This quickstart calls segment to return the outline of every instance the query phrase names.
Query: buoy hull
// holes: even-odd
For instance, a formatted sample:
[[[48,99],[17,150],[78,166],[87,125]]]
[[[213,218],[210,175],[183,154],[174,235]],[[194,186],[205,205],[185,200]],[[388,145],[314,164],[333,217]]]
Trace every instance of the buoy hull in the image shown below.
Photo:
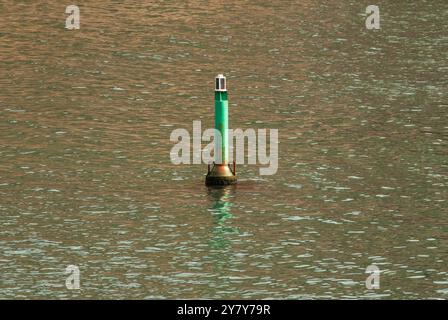
[[[212,176],[208,176],[207,174],[205,184],[208,186],[220,186],[231,185],[236,184],[237,180],[236,176],[222,177]]]
[[[229,185],[234,184],[237,182],[237,178],[235,174],[232,171],[229,165],[224,164],[220,165],[221,164],[215,164],[212,169],[207,175],[205,180],[205,184],[208,186],[216,185],[217,186]]]

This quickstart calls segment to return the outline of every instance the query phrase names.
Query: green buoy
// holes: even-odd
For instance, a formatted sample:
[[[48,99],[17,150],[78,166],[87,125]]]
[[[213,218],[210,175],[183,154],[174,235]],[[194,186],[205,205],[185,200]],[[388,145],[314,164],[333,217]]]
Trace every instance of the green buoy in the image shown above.
[[[219,131],[221,135],[221,139],[215,139],[215,160],[211,169],[209,164],[208,167],[208,172],[206,176],[205,184],[210,186],[213,185],[228,185],[237,183],[235,162],[234,160],[232,169],[229,163],[228,125],[228,97],[226,85],[226,78],[220,73],[215,80],[215,129]]]

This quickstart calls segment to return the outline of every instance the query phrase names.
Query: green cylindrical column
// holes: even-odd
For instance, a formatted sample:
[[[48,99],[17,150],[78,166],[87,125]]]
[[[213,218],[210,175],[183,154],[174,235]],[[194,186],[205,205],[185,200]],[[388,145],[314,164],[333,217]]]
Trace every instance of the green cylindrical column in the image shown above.
[[[236,176],[235,161],[233,164],[233,171],[229,164],[229,156],[228,125],[229,127],[228,118],[228,98],[226,84],[226,78],[220,73],[215,80],[215,129],[219,131],[222,139],[215,139],[215,161],[210,171],[210,164],[205,181],[206,185],[227,185],[236,183],[237,179]]]
[[[227,91],[221,91],[215,90],[215,128],[220,132],[221,136],[221,142],[219,139],[215,139],[215,150],[221,150],[221,155],[217,154],[215,158],[217,164],[228,164],[229,155],[228,144],[228,100]]]

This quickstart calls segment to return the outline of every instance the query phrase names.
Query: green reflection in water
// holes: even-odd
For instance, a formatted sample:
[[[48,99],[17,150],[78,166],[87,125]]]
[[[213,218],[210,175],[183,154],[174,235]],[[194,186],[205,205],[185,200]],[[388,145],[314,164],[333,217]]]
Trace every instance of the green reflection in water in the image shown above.
[[[211,209],[214,219],[214,226],[212,230],[212,237],[209,243],[210,248],[216,250],[227,250],[231,244],[231,242],[228,235],[238,233],[238,229],[228,226],[228,221],[227,220],[233,217],[231,210],[233,203],[232,201],[235,187],[231,186],[226,187],[215,188],[208,188],[208,195],[212,203]]]

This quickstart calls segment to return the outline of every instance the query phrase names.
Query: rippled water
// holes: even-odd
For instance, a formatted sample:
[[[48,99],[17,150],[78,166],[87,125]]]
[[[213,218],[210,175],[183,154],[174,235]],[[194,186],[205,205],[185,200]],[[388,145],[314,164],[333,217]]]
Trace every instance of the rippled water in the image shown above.
[[[186,2],[80,1],[81,30],[65,30],[65,4],[55,1],[6,1],[0,3],[0,298],[448,298],[447,122],[448,46],[448,4],[445,0],[421,1],[376,1],[381,11],[381,31],[368,31],[365,27],[365,4],[357,1],[192,1]],[[213,78],[220,71],[228,77],[231,128],[279,128],[279,172],[274,176],[260,176],[256,165],[239,166],[239,185],[224,189],[207,189],[204,185],[205,165],[172,165],[169,159],[171,130],[178,128],[192,129],[193,120],[203,120],[204,126],[213,124]],[[81,291],[67,291],[65,269],[68,264],[80,266]],[[366,268],[373,263],[381,269],[380,290],[365,289]]]

